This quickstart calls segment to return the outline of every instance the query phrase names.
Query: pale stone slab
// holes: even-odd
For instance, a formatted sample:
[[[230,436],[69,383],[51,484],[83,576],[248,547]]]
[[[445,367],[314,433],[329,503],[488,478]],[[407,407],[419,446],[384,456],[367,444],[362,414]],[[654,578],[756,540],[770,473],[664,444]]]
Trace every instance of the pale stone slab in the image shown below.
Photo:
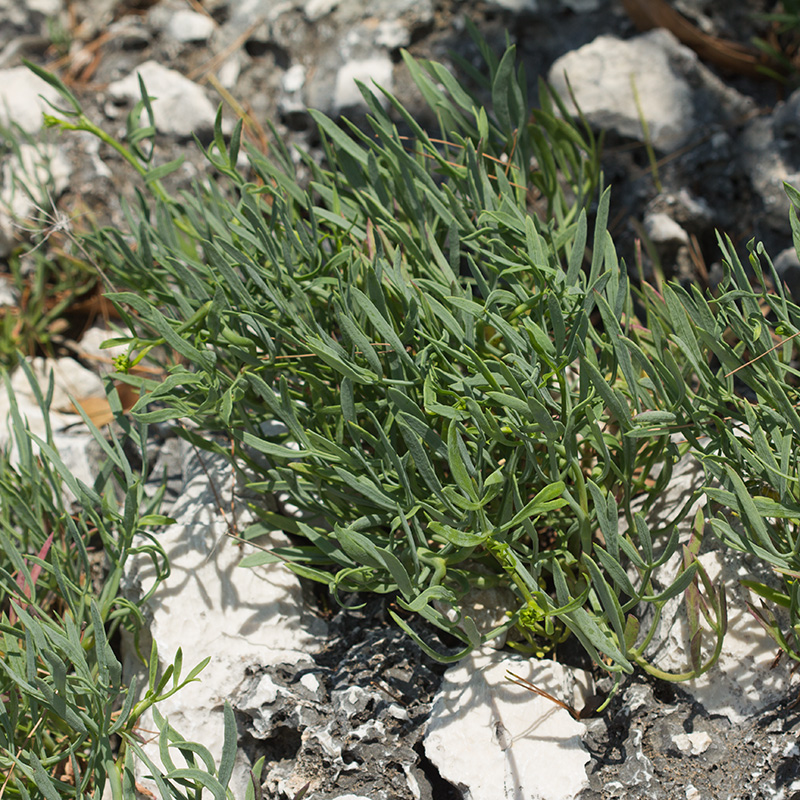
[[[210,16],[186,9],[182,9],[171,14],[166,29],[168,35],[180,42],[189,43],[206,42],[214,32],[217,26],[215,22]]]
[[[23,66],[0,70],[0,125],[8,126],[12,123],[18,124],[26,133],[37,133],[43,126],[43,113],[56,114],[48,102],[56,104],[61,100],[57,90]]]
[[[0,173],[0,257],[7,257],[22,239],[30,239],[35,233],[42,242],[54,231],[70,231],[71,219],[56,208],[55,201],[68,187],[71,174],[71,164],[61,149],[52,144],[44,143],[37,145],[23,143],[16,154],[10,156],[5,160]],[[45,206],[39,207],[35,198]]]
[[[426,753],[444,778],[460,788],[467,800],[573,800],[588,784],[585,768],[591,757],[580,740],[587,726],[556,704],[506,680],[507,669],[555,696],[581,709],[591,680],[587,672],[569,669],[558,662],[526,660],[505,653],[472,653],[448,671],[433,707],[424,743]]]
[[[686,691],[711,714],[727,716],[733,724],[739,724],[786,696],[791,683],[790,666],[784,663],[772,668],[778,646],[749,612],[746,603],[754,599],[739,581],[746,578],[771,582],[770,567],[752,556],[734,551],[718,541],[711,531],[706,530],[703,554],[698,559],[714,585],[722,584],[726,591],[728,626],[718,663],[700,677],[681,683],[681,689]],[[659,669],[675,674],[687,671],[690,664],[688,627],[683,594],[665,604],[661,626],[644,655]],[[664,526],[705,481],[703,470],[697,460],[687,455],[675,467],[671,482],[647,515],[648,524],[653,528]],[[653,576],[658,586],[665,588],[673,581],[681,564],[680,550]],[[695,510],[706,505],[702,496],[696,499],[679,527],[681,543],[689,542]],[[703,620],[704,636],[702,658],[706,660],[714,644],[713,634]]]
[[[64,463],[76,479],[91,487],[96,477],[96,467],[90,455],[90,449],[94,440],[80,416],[75,411],[69,396],[81,399],[105,396],[102,380],[96,375],[71,358],[47,359],[37,357],[28,360],[35,380],[41,389],[42,394],[46,396],[51,370],[54,377],[54,391],[49,416],[54,445]],[[46,439],[46,420],[26,375],[20,367],[10,377],[10,390],[16,401],[20,414],[27,423],[29,430],[42,439]],[[10,399],[4,387],[0,383],[0,448],[15,440],[11,434]],[[17,458],[16,443],[11,448],[12,463]]]
[[[179,647],[183,653],[184,673],[210,655],[211,660],[199,679],[157,706],[160,712],[183,737],[204,744],[217,760],[222,751],[223,705],[244,678],[246,667],[296,661],[316,649],[327,631],[324,622],[305,611],[298,578],[280,564],[251,569],[238,567],[242,557],[254,548],[241,546],[226,534],[230,520],[231,467],[226,463],[205,453],[188,463],[185,488],[172,515],[177,521],[157,537],[169,558],[170,574],[149,601],[150,631],[157,644],[161,669],[172,663]],[[145,592],[152,586],[155,576],[151,560],[139,559],[130,573],[132,589]],[[249,777],[244,764],[234,775],[234,796],[242,796]],[[150,757],[158,763],[157,741],[144,746]],[[247,525],[247,513],[237,502],[238,525]],[[287,543],[283,534],[276,533],[266,547]],[[155,729],[149,713],[141,721],[144,729]],[[220,499],[228,517],[220,514]]]
[[[715,585],[721,581],[727,594],[728,626],[719,660],[710,670],[699,677],[681,684],[681,688],[693,696],[710,714],[727,716],[733,724],[740,724],[787,696],[792,680],[788,658],[773,667],[778,646],[747,609],[746,602],[754,600],[739,581],[744,578],[763,580],[766,567],[733,550],[719,549],[699,556],[699,560]],[[689,661],[689,638],[684,607],[681,602],[672,606],[673,621],[660,643],[654,662],[658,668],[670,672],[686,671]],[[705,657],[713,645],[712,634],[706,628],[704,652]]]
[[[360,81],[382,98],[382,94],[375,88],[374,83],[390,92],[392,91],[393,67],[390,59],[386,56],[381,55],[373,58],[351,61],[342,66],[337,74],[334,92],[333,104],[336,111],[355,106],[364,106],[364,100],[355,81]]]

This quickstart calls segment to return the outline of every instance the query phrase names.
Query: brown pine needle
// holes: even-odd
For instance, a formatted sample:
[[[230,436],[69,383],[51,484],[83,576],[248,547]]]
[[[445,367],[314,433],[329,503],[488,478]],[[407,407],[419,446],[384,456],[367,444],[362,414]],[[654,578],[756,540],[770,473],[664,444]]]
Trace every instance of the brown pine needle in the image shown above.
[[[726,378],[749,366],[785,344],[800,335],[800,331],[796,332],[796,333],[777,343],[763,353],[736,368],[725,375]]]
[[[507,670],[506,678],[510,681],[550,701],[569,712],[574,719],[581,720],[581,713],[568,704],[558,699],[536,686],[531,682]]]
[[[502,166],[507,176],[511,163],[510,158],[505,162],[501,159],[481,152],[481,156]],[[463,145],[436,138],[429,138],[430,142],[441,144],[451,147],[463,149]],[[435,159],[435,155],[419,150],[409,151],[426,158]],[[512,187],[525,190],[527,187],[508,181]],[[403,136],[397,137],[403,141],[411,141],[413,137]],[[516,130],[511,155],[512,157],[516,146]],[[491,180],[497,180],[497,175],[488,174],[487,177]],[[446,161],[447,164],[454,167],[461,166],[453,162]]]

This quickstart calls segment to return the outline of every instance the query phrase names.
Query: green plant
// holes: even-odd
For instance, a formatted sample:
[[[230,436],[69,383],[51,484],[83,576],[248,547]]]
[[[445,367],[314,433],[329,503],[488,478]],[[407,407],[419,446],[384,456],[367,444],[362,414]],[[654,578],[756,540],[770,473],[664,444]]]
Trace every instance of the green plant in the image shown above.
[[[326,166],[301,153],[312,182],[301,187],[291,157],[276,140],[270,158],[248,148],[249,173],[238,170],[241,123],[226,145],[219,120],[207,158],[227,182],[225,193],[216,180],[174,198],[157,189],[152,209],[143,196],[130,217],[136,248],[117,230],[98,231],[89,242],[119,282],[131,281],[145,292],[111,295],[131,332],[120,373],[163,346],[172,352],[164,382],[124,376],[145,393],[132,413],[143,422],[190,418],[201,430],[181,433],[201,447],[224,452],[203,430],[228,431],[235,443],[235,460],[264,499],[255,509],[262,519],[243,534],[250,540],[277,526],[295,537],[295,545],[248,558],[246,564],[277,560],[338,592],[371,591],[395,596],[394,619],[429,652],[450,661],[503,632],[518,649],[541,655],[574,634],[594,660],[618,678],[638,665],[663,679],[685,680],[709,670],[719,654],[727,622],[724,587],[712,585],[697,559],[707,525],[701,514],[687,543],[676,533],[690,503],[656,529],[647,524],[647,512],[670,480],[675,462],[689,454],[702,460],[709,484],[696,488],[716,504],[710,527],[719,537],[781,569],[792,591],[777,595],[766,583],[752,586],[773,603],[787,597],[793,621],[798,608],[793,572],[798,548],[793,396],[793,339],[769,350],[775,335],[797,331],[797,312],[771,271],[765,276],[753,251],[754,285],[726,241],[726,274],[716,297],[675,285],[632,287],[606,230],[608,191],[597,203],[591,245],[586,207],[598,175],[593,140],[568,118],[559,99],[541,85],[542,109],[529,119],[522,76],[514,71],[512,48],[500,59],[488,58],[493,116],[439,65],[405,59],[411,74],[440,121],[440,137],[431,138],[389,92],[362,87],[372,135],[312,112],[324,139]],[[643,656],[667,601],[682,594],[692,638],[688,670],[675,676],[662,673]],[[479,630],[461,604],[470,589],[501,585],[517,598],[495,630]],[[407,615],[420,615],[464,642],[460,653],[442,657],[414,634]],[[128,125],[137,149],[126,151],[150,186],[164,174],[137,145],[154,132]],[[639,630],[645,606],[656,609],[650,629]],[[280,498],[287,495],[299,513],[285,513]],[[666,578],[672,560],[681,562],[676,576]],[[407,127],[415,142],[399,135],[398,123]]]
[[[755,15],[757,19],[772,24],[766,37],[753,37],[753,43],[768,59],[770,66],[761,65],[758,70],[781,83],[796,83],[798,71],[798,53],[800,49],[800,2],[796,0],[782,0],[772,13]]]
[[[10,287],[20,299],[15,307],[6,306],[0,312],[0,368],[9,369],[16,366],[18,355],[52,354],[54,342],[67,331],[68,323],[65,316],[79,299],[94,290],[97,280],[96,272],[85,264],[64,254],[55,258],[40,251],[21,248],[9,257],[10,275]]]
[[[217,798],[233,797],[227,789],[237,742],[232,710],[225,712],[225,745],[218,771],[206,750],[182,740],[159,714],[156,705],[196,677],[206,664],[202,662],[182,677],[182,654],[158,676],[155,644],[149,654],[149,680],[139,699],[135,683],[124,685],[121,665],[109,642],[121,625],[137,635],[143,622],[141,608],[118,593],[127,558],[136,553],[152,558],[160,581],[168,572],[166,558],[150,528],[170,520],[155,513],[161,497],[145,498],[141,476],[132,473],[119,438],[107,439],[84,418],[109,459],[91,488],[76,480],[53,447],[51,431],[42,440],[28,432],[14,398],[10,394],[13,443],[0,453],[0,691],[3,703],[0,713],[0,794],[6,798],[100,798],[109,783],[112,798],[135,798],[134,762],[140,759],[149,770],[164,800],[188,796],[179,786],[198,792],[203,785]],[[151,706],[160,732],[162,768],[153,764],[141,748],[136,730],[137,719]],[[146,428],[120,419],[123,434],[145,454]],[[23,359],[20,364],[27,374],[42,409],[47,410],[53,389],[52,380],[45,397]],[[168,753],[179,750],[187,764],[178,768]],[[122,410],[114,393],[108,398],[117,412]],[[100,578],[96,569],[104,563],[106,573]]]
[[[499,60],[489,57],[493,118],[438,64],[405,62],[441,124],[441,137],[433,140],[388,92],[382,99],[415,138],[410,148],[378,95],[362,86],[373,135],[341,127],[312,111],[326,142],[327,169],[302,156],[313,177],[308,189],[299,187],[291,157],[275,142],[272,160],[250,149],[251,180],[237,170],[241,124],[227,147],[219,123],[208,157],[237,195],[232,202],[213,183],[172,199],[157,191],[154,211],[140,203],[135,252],[118,231],[100,231],[91,241],[118,281],[134,280],[146,293],[111,295],[134,334],[122,371],[164,343],[179,357],[163,384],[127,376],[148,392],[133,411],[140,420],[192,419],[203,427],[230,430],[237,460],[263,476],[250,487],[265,494],[260,523],[244,533],[249,539],[276,525],[299,538],[297,545],[245,561],[283,560],[297,573],[339,590],[396,593],[399,609],[421,615],[465,642],[462,652],[511,629],[515,646],[541,655],[572,632],[596,660],[618,676],[644,661],[634,609],[643,601],[659,608],[694,582],[699,567],[691,554],[674,583],[656,590],[652,578],[679,547],[674,521],[663,531],[652,531],[631,505],[636,497],[647,507],[666,483],[681,451],[665,434],[644,441],[627,435],[660,404],[654,387],[637,380],[650,355],[638,348],[627,276],[605,231],[609,193],[598,204],[591,264],[583,270],[589,228],[585,209],[599,176],[593,140],[567,119],[563,103],[542,83],[541,108],[530,121],[522,75],[515,73],[513,47]],[[459,611],[462,596],[473,587],[508,585],[518,598],[497,630],[479,632],[469,615],[451,622],[441,604]],[[303,513],[298,517],[271,510],[269,498],[285,492]],[[718,642],[724,629],[724,604],[711,596]],[[133,150],[145,179],[164,173]],[[693,664],[688,678],[713,664],[719,644],[708,660]],[[531,186],[538,190],[542,217],[529,204]],[[202,447],[216,447],[201,434],[183,433]],[[627,520],[630,534],[619,535],[618,508]],[[270,419],[282,422],[278,433],[262,428]],[[414,636],[402,613],[391,612],[398,623]],[[136,144],[144,135],[129,125]],[[634,579],[621,565],[632,563]]]

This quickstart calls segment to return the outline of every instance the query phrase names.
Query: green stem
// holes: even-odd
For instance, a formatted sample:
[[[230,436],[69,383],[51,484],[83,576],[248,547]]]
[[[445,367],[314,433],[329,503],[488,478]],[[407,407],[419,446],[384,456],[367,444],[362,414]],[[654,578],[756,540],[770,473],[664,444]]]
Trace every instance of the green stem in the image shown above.
[[[168,205],[173,202],[160,180],[148,180],[148,169],[142,165],[132,152],[117,140],[91,121],[84,113],[80,112],[76,116],[76,122],[70,122],[45,114],[46,125],[58,127],[64,130],[84,131],[92,134],[116,151],[125,161],[129,163],[149,186],[158,199]]]

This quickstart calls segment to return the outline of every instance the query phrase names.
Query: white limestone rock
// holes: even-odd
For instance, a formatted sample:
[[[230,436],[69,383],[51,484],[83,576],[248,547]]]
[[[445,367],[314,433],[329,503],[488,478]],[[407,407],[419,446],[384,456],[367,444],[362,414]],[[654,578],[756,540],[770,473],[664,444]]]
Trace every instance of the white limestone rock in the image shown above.
[[[699,560],[715,585],[721,581],[727,593],[728,625],[720,657],[716,665],[698,678],[681,683],[681,688],[692,696],[710,715],[724,715],[734,724],[740,724],[787,696],[792,680],[789,664],[781,663],[772,668],[778,646],[748,611],[746,603],[753,600],[748,591],[740,585],[740,580],[746,578],[764,580],[765,565],[755,563],[744,555],[721,547],[700,556]],[[659,637],[653,662],[659,669],[670,672],[685,671],[689,662],[689,637],[684,608],[680,601],[670,607],[672,623],[666,633]],[[704,636],[706,657],[712,644],[711,633],[707,631]]]
[[[202,135],[213,130],[216,110],[201,87],[175,70],[169,69],[154,61],[147,61],[126,77],[109,85],[108,90],[113,100],[120,103],[137,103],[141,97],[138,75],[142,77],[149,96],[153,97],[152,106],[157,128],[161,133],[181,139],[191,138],[193,134]]]
[[[426,754],[444,778],[458,787],[471,800],[573,800],[588,784],[585,767],[591,758],[580,740],[586,729],[585,723],[574,719],[567,711],[507,680],[504,673],[510,670],[558,698],[582,708],[592,679],[583,671],[570,669],[556,662],[527,660],[498,653],[473,653],[448,670],[432,710],[424,743]]]
[[[712,738],[706,731],[698,731],[691,733],[685,733],[679,734],[673,737],[673,741],[678,749],[682,752],[692,755],[699,755],[705,752],[709,748],[712,743]]]
[[[10,276],[6,275],[0,275],[0,306],[16,306],[19,302],[21,297],[21,293],[16,287]]]
[[[549,81],[571,108],[567,77],[578,105],[591,124],[598,129],[610,129],[625,137],[644,141],[641,117],[646,120],[653,145],[660,150],[676,150],[697,133],[705,115],[712,114],[718,124],[729,113],[744,113],[753,103],[726,86],[698,60],[696,54],[663,28],[623,41],[612,35],[600,35],[592,42],[557,59],[549,72]],[[637,106],[633,84],[638,94],[641,112]]]
[[[539,0],[492,0],[490,6],[514,13],[519,13],[526,12],[531,13],[539,11]]]
[[[685,230],[674,220],[668,214],[661,212],[646,215],[644,222],[644,227],[647,234],[654,244],[659,245],[671,245],[676,246],[689,244],[689,237]]]
[[[378,55],[372,58],[350,61],[343,65],[337,73],[333,100],[333,108],[336,113],[355,106],[365,106],[364,101],[355,81],[360,81],[382,98],[383,96],[373,84],[377,84],[391,93],[392,89],[393,66],[388,56]]]
[[[0,257],[7,257],[23,236],[41,232],[45,235],[55,228],[68,229],[70,220],[55,209],[55,200],[67,189],[72,171],[72,166],[62,150],[55,145],[46,143],[38,145],[20,144],[18,154],[10,155],[3,164],[0,176]],[[39,207],[34,199],[37,195],[40,202],[50,207]],[[25,222],[33,217],[37,218],[34,223]]]
[[[18,4],[26,7],[29,12],[35,12],[47,16],[53,16],[60,12],[63,8],[63,0],[25,0],[25,3]]]
[[[699,560],[714,585],[723,582],[727,597],[728,626],[718,663],[698,678],[680,683],[681,689],[687,692],[712,715],[725,715],[733,724],[739,724],[785,696],[789,690],[791,678],[788,666],[782,664],[770,669],[778,646],[749,613],[746,604],[751,598],[749,592],[739,583],[744,577],[770,581],[769,568],[757,559],[724,547],[709,530]],[[689,670],[689,633],[682,593],[665,604],[660,627],[644,654],[658,669],[675,674]],[[705,481],[702,466],[688,455],[676,465],[670,484],[645,517],[652,528],[663,527]],[[681,563],[681,553],[677,552],[654,576],[655,585],[664,588],[673,582]],[[695,501],[679,527],[680,542],[688,542],[696,509],[705,506],[705,500],[701,497]],[[703,658],[707,658],[713,643],[712,634],[704,624]]]
[[[307,0],[304,5],[303,10],[306,17],[310,22],[315,22],[334,11],[339,4],[339,0]]]
[[[373,798],[369,798],[362,795],[347,794],[345,795],[340,795],[335,798],[332,798],[332,800],[373,800]]]
[[[411,33],[407,26],[396,20],[386,20],[379,23],[376,29],[375,41],[377,45],[392,50],[409,45],[411,42]]]
[[[201,742],[218,760],[222,747],[222,707],[244,678],[247,666],[297,661],[316,647],[327,629],[322,621],[305,612],[298,579],[280,564],[253,569],[238,567],[242,557],[253,548],[241,546],[226,535],[228,521],[220,515],[216,491],[225,498],[224,505],[227,510],[232,475],[228,464],[203,453],[204,469],[197,456],[187,463],[185,488],[171,514],[178,521],[159,535],[159,542],[168,556],[171,572],[147,603],[151,634],[157,644],[162,669],[172,663],[180,647],[186,671],[210,655],[211,661],[196,681],[159,705],[159,711],[168,718],[171,725],[189,740]],[[132,590],[147,592],[154,582],[154,568],[149,559],[140,559],[133,564],[128,578]],[[235,772],[233,790],[236,797],[243,796],[249,776],[243,766]],[[157,741],[144,746],[151,759],[158,760]],[[247,511],[237,508],[237,524],[247,525]],[[276,533],[270,545],[286,544],[284,535]],[[149,715],[142,719],[143,728],[153,730],[153,719]],[[125,667],[132,669],[133,656]],[[139,781],[146,783],[143,772]]]
[[[182,43],[197,43],[206,42],[211,36],[217,27],[215,22],[210,16],[186,9],[181,9],[171,14],[165,28],[167,35]]]
[[[757,117],[749,122],[742,133],[739,144],[742,161],[753,188],[761,200],[767,223],[776,230],[789,232],[789,214],[791,203],[784,189],[784,181],[796,188],[800,187],[800,172],[797,168],[797,141],[800,130],[800,90],[793,92],[785,104],[779,104],[771,115]]]
[[[54,390],[49,417],[53,435],[53,443],[61,459],[76,479],[91,487],[96,477],[96,465],[90,455],[94,439],[75,410],[69,396],[81,399],[106,396],[101,379],[71,358],[47,359],[37,357],[28,360],[33,375],[41,390],[42,394],[46,394],[51,372],[54,380]],[[22,369],[18,367],[11,376],[10,388],[18,406],[20,414],[27,423],[30,431],[42,439],[46,439],[47,432],[45,416],[36,399],[34,391]],[[0,448],[14,441],[11,431],[11,405],[9,396],[4,390],[0,390]],[[17,457],[16,443],[11,450],[12,464]]]
[[[43,113],[54,114],[53,110],[46,101],[57,104],[61,98],[56,90],[24,66],[7,69],[0,70],[0,125],[5,126],[15,124],[21,127],[26,133],[35,134],[41,130],[43,123]]]
[[[102,324],[95,324],[86,330],[81,337],[80,344],[80,353],[82,357],[93,362],[99,372],[104,374],[113,371],[113,359],[126,353],[128,349],[127,345],[116,345],[112,347],[104,348],[103,344],[117,335]]]

